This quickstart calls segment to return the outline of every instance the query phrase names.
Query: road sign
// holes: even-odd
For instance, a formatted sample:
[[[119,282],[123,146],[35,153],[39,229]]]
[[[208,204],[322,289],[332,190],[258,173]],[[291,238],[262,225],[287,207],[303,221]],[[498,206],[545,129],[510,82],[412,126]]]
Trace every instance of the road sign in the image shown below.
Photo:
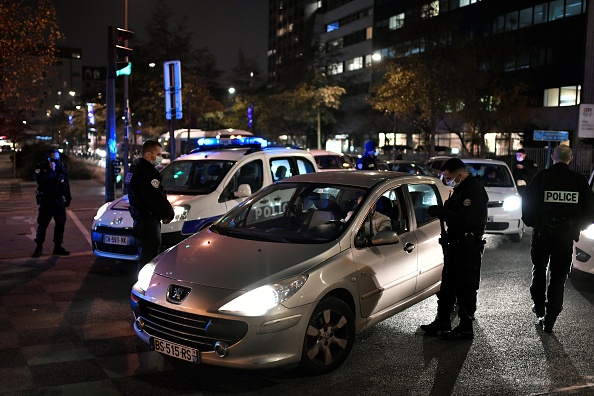
[[[168,61],[164,63],[164,72],[165,104],[166,117],[168,120],[175,119],[182,119],[182,106],[181,83],[181,72],[180,61]]]
[[[580,104],[580,109],[578,127],[578,136],[584,138],[594,138],[594,104]]]
[[[569,133],[566,131],[554,131],[538,130],[534,130],[534,135],[533,139],[536,141],[567,141],[569,138]]]

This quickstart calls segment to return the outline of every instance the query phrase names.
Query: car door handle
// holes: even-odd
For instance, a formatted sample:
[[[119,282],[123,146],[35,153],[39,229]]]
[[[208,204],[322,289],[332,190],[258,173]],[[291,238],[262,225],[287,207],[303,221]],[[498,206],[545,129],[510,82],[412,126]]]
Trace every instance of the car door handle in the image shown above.
[[[413,243],[406,243],[404,247],[404,249],[407,253],[411,253],[414,250],[415,246]]]

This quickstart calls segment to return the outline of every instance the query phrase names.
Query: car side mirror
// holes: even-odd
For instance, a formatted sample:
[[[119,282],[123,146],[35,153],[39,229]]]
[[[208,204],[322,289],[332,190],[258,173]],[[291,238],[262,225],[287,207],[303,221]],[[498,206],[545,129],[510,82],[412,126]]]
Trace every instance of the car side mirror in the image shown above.
[[[384,231],[380,231],[371,238],[370,241],[371,245],[377,246],[382,245],[391,244],[395,244],[399,242],[399,238],[397,232],[390,230],[386,230]]]
[[[250,196],[252,193],[251,188],[249,184],[241,184],[238,188],[238,190],[234,192],[234,196],[237,198],[244,198]]]

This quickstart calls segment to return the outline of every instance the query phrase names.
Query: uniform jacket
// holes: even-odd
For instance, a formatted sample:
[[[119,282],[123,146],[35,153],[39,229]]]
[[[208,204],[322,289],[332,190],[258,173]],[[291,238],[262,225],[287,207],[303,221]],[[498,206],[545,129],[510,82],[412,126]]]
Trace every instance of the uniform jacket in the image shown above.
[[[475,179],[472,175],[468,175],[455,189],[449,199],[445,201],[443,210],[439,216],[447,224],[448,230],[448,235],[452,238],[459,238],[463,236],[467,233],[471,233],[476,237],[482,236],[486,225],[487,215],[488,196],[485,189],[482,184]]]
[[[366,152],[361,158],[357,159],[356,164],[357,169],[360,170],[377,170],[377,164],[376,157],[372,155],[370,155]]]
[[[132,166],[128,174],[128,195],[130,206],[130,211],[134,219],[151,216],[161,220],[174,218],[174,212],[172,207],[167,199],[166,192],[162,185],[162,179],[160,173],[156,170],[154,166],[143,158],[139,158],[136,165]]]
[[[523,196],[522,213],[522,219],[527,226],[536,227],[553,217],[570,219],[574,229],[567,232],[572,232],[575,240],[579,237],[579,231],[585,229],[594,222],[594,198],[591,190],[583,176],[576,172],[572,171],[566,163],[558,162],[548,169],[538,172],[532,181],[527,187]]]
[[[38,190],[43,196],[42,202],[47,199],[54,199],[63,197],[66,202],[71,202],[71,194],[66,166],[60,162],[56,164],[55,170],[52,170],[47,161],[46,162],[40,163],[35,170],[35,179],[38,185]]]
[[[536,162],[530,159],[526,158],[522,161],[517,163],[517,160],[512,172],[514,179],[517,183],[518,180],[524,180],[528,184],[530,183],[537,172],[538,171]],[[523,165],[523,169],[518,169],[516,165]]]

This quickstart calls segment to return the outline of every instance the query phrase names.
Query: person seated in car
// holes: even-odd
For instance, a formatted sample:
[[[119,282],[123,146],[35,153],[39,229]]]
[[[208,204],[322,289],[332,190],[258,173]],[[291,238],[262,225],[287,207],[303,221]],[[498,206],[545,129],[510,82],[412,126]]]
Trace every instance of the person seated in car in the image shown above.
[[[391,219],[387,216],[381,213],[376,210],[377,202],[372,207],[370,215],[371,215],[371,222],[373,229],[373,235],[380,231],[387,230],[391,230]],[[363,231],[365,235],[371,235],[369,227],[369,217],[367,217],[364,223],[364,231]],[[346,223],[350,219],[353,214],[356,207],[349,211],[345,217],[342,221]],[[359,196],[357,202],[357,206],[362,202],[363,196]]]

